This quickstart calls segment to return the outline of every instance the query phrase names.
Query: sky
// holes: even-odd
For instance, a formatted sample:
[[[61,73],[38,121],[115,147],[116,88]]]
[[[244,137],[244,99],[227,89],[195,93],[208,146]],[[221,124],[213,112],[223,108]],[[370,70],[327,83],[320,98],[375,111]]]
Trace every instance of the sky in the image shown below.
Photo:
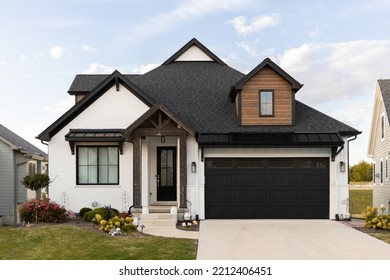
[[[350,160],[352,165],[366,159],[375,89],[378,79],[390,78],[390,16],[390,0],[326,0],[295,1],[281,0],[171,0],[0,0],[0,123],[46,152],[48,148],[34,138],[74,104],[74,99],[67,92],[76,74],[110,74],[116,69],[125,74],[144,73],[161,64],[191,39],[196,38],[230,66],[244,73],[248,72],[259,64],[264,58],[269,57],[304,86],[296,95],[296,99],[363,132],[350,145]]]

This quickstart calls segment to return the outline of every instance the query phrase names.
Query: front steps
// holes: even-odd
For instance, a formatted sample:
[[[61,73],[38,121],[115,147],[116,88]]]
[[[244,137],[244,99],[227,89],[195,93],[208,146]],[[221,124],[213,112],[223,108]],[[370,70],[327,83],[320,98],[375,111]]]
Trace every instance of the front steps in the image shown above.
[[[139,226],[144,225],[145,227],[158,226],[176,226],[177,222],[177,215],[178,214],[174,213],[171,214],[171,206],[150,206],[149,209],[149,213],[142,213],[140,216],[139,222]]]

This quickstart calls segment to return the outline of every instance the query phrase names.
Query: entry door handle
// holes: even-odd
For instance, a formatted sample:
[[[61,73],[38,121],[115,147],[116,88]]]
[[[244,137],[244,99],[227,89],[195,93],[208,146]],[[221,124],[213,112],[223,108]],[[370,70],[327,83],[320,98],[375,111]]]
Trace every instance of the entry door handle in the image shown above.
[[[160,187],[160,175],[156,174],[158,175],[155,175],[157,184],[157,187]]]

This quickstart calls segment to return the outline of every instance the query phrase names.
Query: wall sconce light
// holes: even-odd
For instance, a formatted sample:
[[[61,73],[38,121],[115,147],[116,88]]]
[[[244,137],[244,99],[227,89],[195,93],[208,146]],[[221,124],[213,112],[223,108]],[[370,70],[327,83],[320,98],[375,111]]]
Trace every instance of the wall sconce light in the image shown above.
[[[345,172],[346,170],[345,169],[345,165],[346,165],[344,161],[340,161],[339,165],[340,163],[340,172]]]
[[[191,171],[192,173],[196,173],[196,162],[192,162],[191,165]]]
[[[165,143],[165,136],[161,136],[161,143]]]

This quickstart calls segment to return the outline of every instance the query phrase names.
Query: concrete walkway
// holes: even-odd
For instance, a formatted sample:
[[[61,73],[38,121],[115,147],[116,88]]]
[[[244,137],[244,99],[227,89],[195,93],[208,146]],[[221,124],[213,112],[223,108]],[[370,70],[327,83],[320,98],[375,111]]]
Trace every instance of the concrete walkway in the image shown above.
[[[176,226],[148,226],[143,229],[143,233],[151,235],[166,237],[182,238],[189,239],[198,239],[199,233],[200,232],[192,231],[186,231],[177,229]]]
[[[270,260],[374,260],[381,259],[390,260],[390,245],[355,229],[348,225],[339,222],[327,220],[204,220],[200,224],[197,260],[259,260],[263,259]]]

